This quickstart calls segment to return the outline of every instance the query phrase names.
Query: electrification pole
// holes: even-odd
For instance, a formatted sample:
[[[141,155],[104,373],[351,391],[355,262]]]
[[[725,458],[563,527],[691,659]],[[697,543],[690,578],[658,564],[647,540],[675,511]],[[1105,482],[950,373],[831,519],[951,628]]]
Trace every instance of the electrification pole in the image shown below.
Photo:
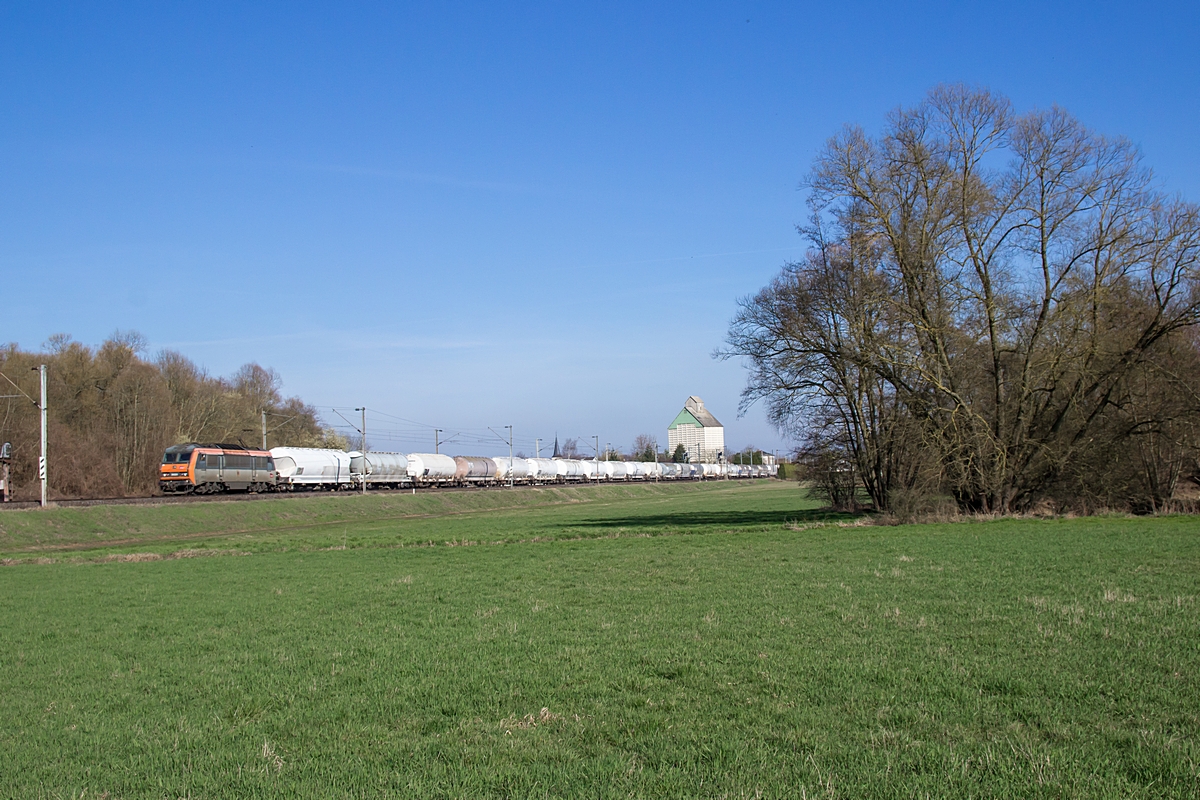
[[[509,463],[509,487],[512,488],[514,484],[513,467],[513,425],[509,425],[505,426],[509,431],[510,458]]]
[[[442,430],[434,428],[435,440],[435,454],[439,454],[439,448],[440,444],[439,441],[438,436]]]
[[[47,505],[48,470],[47,456],[47,366],[43,364],[37,368],[40,374],[40,444],[39,473],[41,489],[41,495],[40,506],[44,509]]]
[[[535,438],[535,458],[540,458],[540,438]]]
[[[262,449],[267,451],[267,425],[265,408],[261,410],[262,443]]]
[[[354,409],[361,412],[361,433],[362,437],[361,442],[361,450],[363,458],[362,487],[362,493],[365,495],[367,491],[367,475],[369,470],[367,456],[366,424],[365,417],[366,407],[362,407]]]
[[[599,456],[598,439],[598,435],[594,436],[595,442],[595,476],[597,484],[599,483]]]

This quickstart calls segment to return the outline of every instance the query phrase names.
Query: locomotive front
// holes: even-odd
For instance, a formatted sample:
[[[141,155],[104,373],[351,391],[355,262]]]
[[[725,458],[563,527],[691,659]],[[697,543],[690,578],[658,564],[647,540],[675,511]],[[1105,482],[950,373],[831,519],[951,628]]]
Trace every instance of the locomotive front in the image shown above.
[[[165,451],[160,468],[160,490],[165,493],[190,492],[194,487],[192,465],[195,446],[190,444],[170,446]]]

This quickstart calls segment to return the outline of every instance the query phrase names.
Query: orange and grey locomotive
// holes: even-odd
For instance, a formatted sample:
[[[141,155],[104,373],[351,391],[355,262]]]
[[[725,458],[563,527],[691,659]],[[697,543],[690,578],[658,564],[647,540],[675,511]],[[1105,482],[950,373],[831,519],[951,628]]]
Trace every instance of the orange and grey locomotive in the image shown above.
[[[193,444],[175,445],[166,449],[160,469],[160,489],[165,493],[190,493],[203,494],[230,491],[266,492],[274,489],[277,481],[276,467],[270,452],[259,450],[251,450],[240,445],[220,444]]]

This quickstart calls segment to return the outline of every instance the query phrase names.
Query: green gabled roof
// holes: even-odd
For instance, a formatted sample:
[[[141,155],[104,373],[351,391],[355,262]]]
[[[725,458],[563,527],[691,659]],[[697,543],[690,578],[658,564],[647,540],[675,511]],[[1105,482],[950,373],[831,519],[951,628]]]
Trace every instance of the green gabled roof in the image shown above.
[[[689,425],[695,427],[703,427],[702,423],[689,411],[685,407],[677,416],[672,423],[668,426],[668,430],[672,430],[682,425]]]

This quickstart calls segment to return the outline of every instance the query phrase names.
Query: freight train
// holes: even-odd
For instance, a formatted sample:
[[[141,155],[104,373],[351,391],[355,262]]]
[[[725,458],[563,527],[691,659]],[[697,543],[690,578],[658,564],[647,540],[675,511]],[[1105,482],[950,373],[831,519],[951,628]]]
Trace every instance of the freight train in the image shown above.
[[[230,444],[185,444],[167,448],[160,469],[160,489],[165,493],[197,493],[348,490],[353,489],[392,489],[445,486],[541,485],[554,484],[775,477],[777,468],[772,465],[741,465],[726,463],[657,463],[548,458],[448,456],[441,454],[343,451],[331,449],[286,447],[258,450]]]

